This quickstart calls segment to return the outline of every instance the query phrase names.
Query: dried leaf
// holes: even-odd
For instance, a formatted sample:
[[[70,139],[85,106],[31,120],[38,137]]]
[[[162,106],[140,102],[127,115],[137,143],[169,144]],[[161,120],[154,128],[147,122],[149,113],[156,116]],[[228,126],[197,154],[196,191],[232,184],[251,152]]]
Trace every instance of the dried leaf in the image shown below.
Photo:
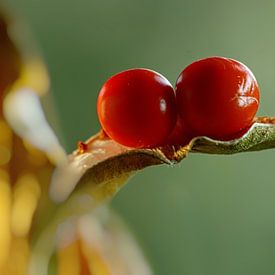
[[[51,186],[51,197],[57,202],[61,202],[67,199],[71,193],[84,189],[87,191],[87,185],[94,190],[95,188],[99,192],[106,192],[109,188],[108,199],[111,195],[112,191],[118,191],[114,188],[111,188],[111,182],[126,175],[130,175],[137,171],[145,168],[149,166],[162,164],[173,165],[178,163],[190,153],[225,154],[231,154],[275,148],[275,119],[266,117],[256,118],[254,123],[247,133],[240,138],[229,141],[219,141],[204,137],[198,137],[191,140],[187,145],[180,147],[170,146],[152,149],[134,149],[120,145],[114,141],[107,138],[103,138],[98,134],[85,143],[81,143],[80,148],[68,156],[68,164],[57,169],[53,178]]]

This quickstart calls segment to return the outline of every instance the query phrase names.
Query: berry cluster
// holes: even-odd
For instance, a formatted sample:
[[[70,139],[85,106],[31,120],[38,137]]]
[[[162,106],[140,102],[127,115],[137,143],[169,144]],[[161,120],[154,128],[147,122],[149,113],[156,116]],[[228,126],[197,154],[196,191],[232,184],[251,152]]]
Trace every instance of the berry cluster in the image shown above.
[[[182,145],[195,136],[207,136],[214,139],[223,140],[230,140],[242,136],[251,126],[259,104],[259,88],[253,73],[244,64],[231,59],[220,57],[211,57],[194,62],[186,67],[178,77],[175,90],[165,77],[151,70],[138,68],[125,71],[112,76],[103,86],[99,94],[97,105],[98,116],[103,129],[110,138],[123,145],[136,148],[149,148],[166,145]]]

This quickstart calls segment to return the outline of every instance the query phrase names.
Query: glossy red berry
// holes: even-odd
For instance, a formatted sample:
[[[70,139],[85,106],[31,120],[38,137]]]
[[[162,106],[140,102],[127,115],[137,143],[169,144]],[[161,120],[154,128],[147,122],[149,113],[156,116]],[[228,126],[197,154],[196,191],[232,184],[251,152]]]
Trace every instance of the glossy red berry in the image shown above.
[[[189,143],[194,136],[192,136],[192,133],[190,133],[187,127],[183,123],[181,120],[182,119],[178,116],[176,123],[176,124],[173,130],[167,138],[163,144],[164,145],[183,146]]]
[[[220,140],[227,140],[237,138],[242,131],[249,128],[257,111],[259,103],[259,88],[256,80],[252,72],[243,64],[237,61],[227,58],[219,57],[211,57],[194,62],[186,67],[179,76],[176,85],[176,98],[178,110],[181,120],[192,134],[198,136],[206,136]]]
[[[131,147],[138,148],[154,147],[163,143],[163,142],[174,128],[177,114],[174,89],[167,79],[161,75],[151,70],[145,69],[132,69],[117,74],[111,77],[103,86],[99,94],[97,105],[98,116],[102,127],[108,136],[120,144]]]

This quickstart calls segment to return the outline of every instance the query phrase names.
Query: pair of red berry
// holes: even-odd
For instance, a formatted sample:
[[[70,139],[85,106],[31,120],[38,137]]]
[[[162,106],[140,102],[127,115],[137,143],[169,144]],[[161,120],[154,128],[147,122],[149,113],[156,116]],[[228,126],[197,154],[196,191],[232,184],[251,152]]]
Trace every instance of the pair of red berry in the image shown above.
[[[103,85],[98,98],[97,108],[99,119],[103,129],[110,138],[123,145],[138,148],[150,148],[170,144],[177,145],[186,143],[188,139],[197,136],[206,136],[220,140],[229,140],[241,136],[251,126],[259,104],[259,88],[253,73],[244,64],[231,59],[220,57],[211,57],[194,62],[186,67],[178,77],[175,90],[165,77],[151,70],[145,69],[132,69],[114,75]]]

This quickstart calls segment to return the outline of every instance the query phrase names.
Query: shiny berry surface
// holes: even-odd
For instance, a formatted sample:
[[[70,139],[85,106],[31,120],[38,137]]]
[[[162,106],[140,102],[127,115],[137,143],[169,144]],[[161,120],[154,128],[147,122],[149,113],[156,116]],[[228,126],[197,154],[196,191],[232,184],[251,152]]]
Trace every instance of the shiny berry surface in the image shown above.
[[[188,144],[194,136],[188,131],[188,128],[184,125],[179,116],[178,116],[175,127],[174,128],[170,135],[167,138],[163,144],[165,147],[165,145],[178,146],[183,146]]]
[[[211,57],[194,62],[186,67],[177,79],[176,88],[176,97],[178,110],[182,123],[187,127],[189,132],[196,136],[206,136],[220,140],[227,140],[237,138],[242,130],[249,128],[257,111],[259,103],[259,88],[256,80],[252,72],[243,64],[237,61],[228,58],[218,57]]]
[[[98,116],[102,127],[108,136],[117,142],[123,145],[136,148],[151,148],[162,144],[173,129],[175,125],[177,115],[174,89],[167,79],[161,75],[151,70],[145,69],[132,69],[117,74],[111,77],[103,86],[99,94],[97,105]]]

